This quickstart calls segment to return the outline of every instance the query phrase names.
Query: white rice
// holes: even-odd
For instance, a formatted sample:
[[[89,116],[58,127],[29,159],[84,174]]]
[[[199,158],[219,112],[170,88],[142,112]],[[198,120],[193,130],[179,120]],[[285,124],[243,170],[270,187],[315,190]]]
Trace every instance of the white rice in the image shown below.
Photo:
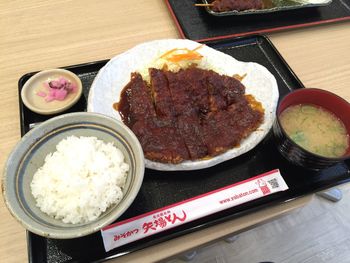
[[[60,141],[56,147],[56,151],[46,156],[44,165],[37,170],[33,177],[31,184],[31,190],[33,195],[36,200],[36,205],[45,213],[66,223],[78,224],[92,221],[99,217],[110,205],[119,203],[123,196],[122,188],[125,186],[129,165],[125,163],[123,153],[112,143],[105,143],[95,137],[81,137],[71,136]]]

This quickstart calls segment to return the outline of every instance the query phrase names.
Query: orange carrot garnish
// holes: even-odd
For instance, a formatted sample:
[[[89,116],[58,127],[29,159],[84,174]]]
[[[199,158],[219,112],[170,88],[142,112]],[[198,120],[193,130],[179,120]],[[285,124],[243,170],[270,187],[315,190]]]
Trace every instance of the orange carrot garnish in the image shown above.
[[[169,62],[173,62],[176,63],[185,60],[200,60],[203,56],[199,53],[196,51],[204,45],[199,45],[199,46],[192,50],[190,50],[186,48],[175,48],[164,53],[160,58],[162,58],[168,60]],[[183,53],[176,54],[175,52],[180,52],[178,51],[183,51]]]

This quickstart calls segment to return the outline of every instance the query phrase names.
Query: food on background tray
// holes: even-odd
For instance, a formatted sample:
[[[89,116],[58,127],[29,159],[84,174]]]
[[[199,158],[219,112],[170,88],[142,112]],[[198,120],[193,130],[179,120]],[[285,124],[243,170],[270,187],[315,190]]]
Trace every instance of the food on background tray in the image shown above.
[[[196,4],[196,6],[207,6],[212,10],[215,12],[239,11],[252,10],[257,10],[262,9],[264,8],[264,4],[263,0],[215,0],[213,1],[212,1],[208,4]]]
[[[326,6],[330,4],[333,0],[202,0],[203,3],[195,3],[194,5],[198,7],[205,7],[206,11],[210,14],[216,16],[230,16],[255,14],[272,13],[283,11],[298,9],[302,9],[311,7]]]
[[[123,153],[112,143],[105,143],[95,137],[83,137],[69,136],[58,143],[56,147],[56,151],[47,155],[43,166],[38,169],[34,175],[30,186],[37,205],[41,211],[56,219],[62,220],[65,223],[77,224],[90,222],[98,218],[110,205],[119,203],[123,197],[123,188],[126,181],[129,165],[125,163]]]
[[[141,85],[152,86],[149,70],[151,69],[159,75],[166,75],[166,82],[169,75],[177,79],[179,74],[185,75],[195,70],[206,76],[207,72],[212,72],[211,78],[223,78],[244,86],[244,99],[249,101],[249,105],[255,105],[254,112],[258,110],[257,104],[250,97],[261,103],[261,110],[264,109],[262,121],[258,128],[254,130],[237,145],[226,150],[217,148],[217,154],[196,159],[187,159],[182,161],[177,156],[171,157],[174,163],[150,160],[147,156],[144,162],[147,168],[164,171],[187,170],[195,170],[210,167],[238,156],[254,148],[266,135],[272,126],[275,116],[275,112],[279,95],[276,79],[267,69],[258,63],[250,62],[241,62],[231,56],[220,51],[220,45],[214,47],[218,50],[190,40],[176,39],[166,39],[147,42],[139,45],[113,58],[100,70],[91,87],[88,100],[88,111],[104,114],[119,120],[123,119],[118,109],[122,105],[119,105],[124,89],[130,81],[131,76]],[[159,125],[165,127],[176,135],[179,131],[170,127],[175,124],[158,118],[156,122],[147,122],[146,125],[151,125],[156,129]],[[168,136],[167,140],[174,144],[174,136]],[[191,122],[190,129],[194,128],[196,123]],[[188,151],[182,155],[189,155]],[[162,100],[161,104],[168,103]],[[151,94],[156,94],[150,89]],[[161,81],[161,77],[155,79]],[[162,109],[158,108],[158,114]],[[184,77],[183,81],[188,82]],[[203,91],[208,92],[205,88]],[[214,114],[207,115],[214,116]]]
[[[260,103],[255,100],[253,96],[245,95],[245,88],[240,81],[233,77],[220,75],[212,70],[205,70],[192,65],[174,72],[166,69],[149,68],[150,83],[145,82],[139,73],[133,73],[130,81],[122,91],[121,99],[118,105],[118,109],[122,116],[123,121],[130,127],[138,138],[143,148],[146,158],[155,161],[170,163],[177,163],[187,160],[195,160],[215,156],[231,148],[238,146],[242,140],[259,127],[263,120],[263,109]],[[171,62],[194,57],[185,53],[172,56]]]
[[[349,147],[349,133],[348,135],[344,124],[332,113],[326,110],[321,107],[309,104],[297,104],[299,105],[294,105],[287,108],[281,113],[280,117],[281,125],[291,139],[296,143],[305,149],[311,152],[325,157],[336,158],[343,156]]]
[[[36,94],[41,97],[44,97],[46,102],[50,102],[54,100],[62,101],[62,100],[66,99],[67,95],[70,93],[74,93],[77,91],[77,87],[75,83],[73,83],[67,79],[62,76],[60,76],[60,77],[56,79],[52,79],[48,80],[43,83],[43,88],[44,86],[45,90],[39,89]]]
[[[262,0],[216,0],[211,3],[212,5],[211,9],[216,12],[221,12],[237,10],[237,11],[252,10],[256,10],[263,9],[264,5]]]

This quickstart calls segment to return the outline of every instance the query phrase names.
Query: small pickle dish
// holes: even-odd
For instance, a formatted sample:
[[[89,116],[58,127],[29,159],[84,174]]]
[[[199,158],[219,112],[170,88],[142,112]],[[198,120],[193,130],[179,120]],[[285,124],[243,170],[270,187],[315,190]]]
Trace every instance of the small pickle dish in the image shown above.
[[[21,98],[23,102],[31,111],[44,115],[49,115],[62,112],[68,109],[78,102],[82,94],[82,84],[79,77],[71,71],[63,69],[49,69],[37,73],[34,75],[26,82],[21,91]]]

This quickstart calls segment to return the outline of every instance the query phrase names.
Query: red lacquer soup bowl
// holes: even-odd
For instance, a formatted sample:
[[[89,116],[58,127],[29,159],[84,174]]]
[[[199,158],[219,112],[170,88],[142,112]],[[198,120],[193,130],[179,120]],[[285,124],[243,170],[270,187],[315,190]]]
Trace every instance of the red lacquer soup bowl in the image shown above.
[[[293,164],[307,168],[307,169],[318,170],[328,167],[344,160],[350,158],[350,148],[348,145],[346,152],[342,155],[338,157],[327,157],[317,154],[305,149],[297,144],[287,133],[281,124],[281,113],[288,108],[295,105],[313,105],[321,108],[334,114],[336,118],[343,122],[344,126],[347,131],[347,140],[349,146],[350,122],[350,104],[342,98],[330,92],[324,90],[312,88],[305,88],[296,90],[286,95],[279,103],[277,110],[277,114],[275,122],[273,126],[273,130],[278,150],[281,154],[283,156]],[[322,139],[320,139],[321,144]]]

